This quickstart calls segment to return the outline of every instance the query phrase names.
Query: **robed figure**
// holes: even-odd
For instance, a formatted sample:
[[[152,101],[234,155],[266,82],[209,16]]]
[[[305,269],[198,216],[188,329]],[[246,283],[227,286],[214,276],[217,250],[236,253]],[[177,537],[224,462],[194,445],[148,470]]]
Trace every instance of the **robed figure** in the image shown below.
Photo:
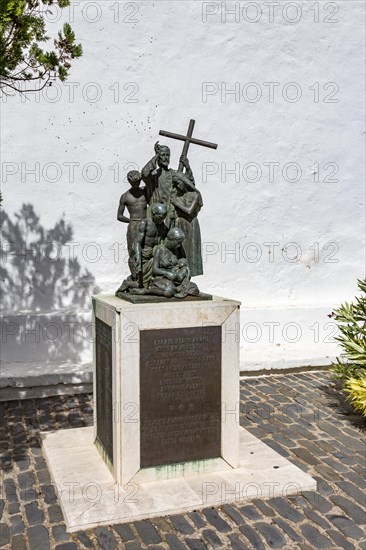
[[[147,200],[151,212],[151,207],[155,204],[160,203],[165,204],[167,208],[167,217],[169,218],[171,214],[171,204],[170,200],[173,187],[172,177],[173,177],[174,170],[169,168],[170,158],[170,150],[168,146],[161,145],[157,142],[154,147],[155,153],[154,157],[145,165],[141,172],[142,178],[146,186]]]
[[[173,176],[173,190],[171,198],[171,203],[175,209],[175,214],[174,225],[182,230],[185,236],[183,243],[183,247],[187,258],[191,276],[203,275],[203,270],[201,248],[201,237],[200,228],[197,216],[203,204],[201,193],[197,189],[194,184],[185,173],[177,171]]]

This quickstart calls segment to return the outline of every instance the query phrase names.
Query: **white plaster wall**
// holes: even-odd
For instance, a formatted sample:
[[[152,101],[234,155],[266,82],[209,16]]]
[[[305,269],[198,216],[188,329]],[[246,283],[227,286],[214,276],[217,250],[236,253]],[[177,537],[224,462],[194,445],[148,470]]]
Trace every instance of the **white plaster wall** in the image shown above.
[[[364,274],[364,122],[364,4],[358,1],[318,2],[275,2],[226,2],[166,1],[114,2],[106,1],[73,3],[71,11],[49,25],[51,37],[65,19],[70,20],[85,52],[82,58],[74,62],[68,84],[55,86],[36,96],[2,98],[2,165],[4,210],[14,219],[22,203],[32,203],[43,227],[49,229],[62,217],[72,225],[74,247],[63,246],[60,253],[67,259],[74,254],[83,270],[88,268],[102,292],[113,292],[127,273],[124,226],[115,220],[119,197],[127,187],[124,181],[127,170],[142,167],[152,155],[160,128],[184,134],[190,118],[196,119],[195,137],[219,143],[216,151],[192,145],[188,155],[205,203],[200,215],[205,275],[195,280],[203,291],[242,300],[242,326],[255,322],[262,330],[259,340],[253,333],[242,332],[243,360],[250,369],[257,363],[332,356],[335,352],[326,314],[343,301],[352,299],[356,292],[356,279]],[[177,167],[182,143],[162,138],[172,149],[172,167]],[[52,314],[72,304],[55,300]],[[300,339],[292,333],[288,323],[297,323],[301,330]],[[17,355],[9,341],[7,360],[16,360]],[[6,269],[11,270],[12,255],[5,255]],[[268,323],[275,323],[273,337],[269,335]],[[225,10],[234,9],[234,14],[225,16]],[[36,167],[36,175],[26,172]]]

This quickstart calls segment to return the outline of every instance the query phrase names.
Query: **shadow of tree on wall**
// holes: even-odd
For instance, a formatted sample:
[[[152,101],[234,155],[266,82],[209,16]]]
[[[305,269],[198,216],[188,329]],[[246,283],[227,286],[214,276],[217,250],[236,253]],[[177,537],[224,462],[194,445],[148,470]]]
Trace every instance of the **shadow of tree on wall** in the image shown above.
[[[33,206],[29,204],[25,204],[11,217],[2,208],[1,215],[1,231],[2,235],[0,275],[1,283],[1,308],[3,312],[1,325],[2,359],[6,362],[22,362],[33,363],[35,373],[39,367],[36,363],[53,361],[64,362],[83,362],[86,355],[90,355],[92,342],[91,325],[91,296],[99,291],[94,277],[89,270],[82,267],[71,246],[73,235],[72,226],[60,218],[50,230],[42,226]]]
[[[90,307],[91,294],[98,292],[94,277],[89,270],[82,268],[71,246],[66,246],[73,241],[73,231],[71,225],[66,223],[64,219],[59,219],[51,229],[46,229],[41,225],[40,220],[31,204],[23,204],[19,212],[14,214],[14,222],[3,209],[1,215],[2,251],[2,264],[0,270],[0,276],[2,284],[2,308],[13,312],[18,310],[49,311],[60,309],[71,305],[80,308]]]

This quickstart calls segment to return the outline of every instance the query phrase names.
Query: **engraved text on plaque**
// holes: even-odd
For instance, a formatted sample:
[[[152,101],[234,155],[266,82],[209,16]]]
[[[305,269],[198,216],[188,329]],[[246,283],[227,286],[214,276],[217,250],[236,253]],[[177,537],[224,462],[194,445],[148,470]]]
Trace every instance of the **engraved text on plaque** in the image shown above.
[[[113,463],[113,429],[112,407],[113,403],[112,394],[112,328],[98,318],[95,318],[96,356],[96,403],[97,417],[96,421],[97,425],[97,439],[104,449],[109,459]]]
[[[144,330],[140,332],[140,419],[141,423],[140,442],[140,458],[141,468],[188,461],[221,457],[221,326],[196,327],[152,330]]]

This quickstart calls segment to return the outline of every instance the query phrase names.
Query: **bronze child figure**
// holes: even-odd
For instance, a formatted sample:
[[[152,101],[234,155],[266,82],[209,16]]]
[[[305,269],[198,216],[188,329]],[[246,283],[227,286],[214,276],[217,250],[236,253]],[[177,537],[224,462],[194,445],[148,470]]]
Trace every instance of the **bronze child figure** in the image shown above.
[[[135,261],[135,244],[140,223],[140,222],[146,218],[147,207],[146,192],[146,188],[141,188],[140,185],[142,179],[140,172],[135,170],[128,172],[127,179],[131,187],[121,196],[118,209],[117,216],[118,221],[128,223],[127,236],[127,245],[129,257],[129,261],[128,261],[132,279],[136,280],[137,275]],[[130,217],[126,217],[124,214],[126,207]]]

